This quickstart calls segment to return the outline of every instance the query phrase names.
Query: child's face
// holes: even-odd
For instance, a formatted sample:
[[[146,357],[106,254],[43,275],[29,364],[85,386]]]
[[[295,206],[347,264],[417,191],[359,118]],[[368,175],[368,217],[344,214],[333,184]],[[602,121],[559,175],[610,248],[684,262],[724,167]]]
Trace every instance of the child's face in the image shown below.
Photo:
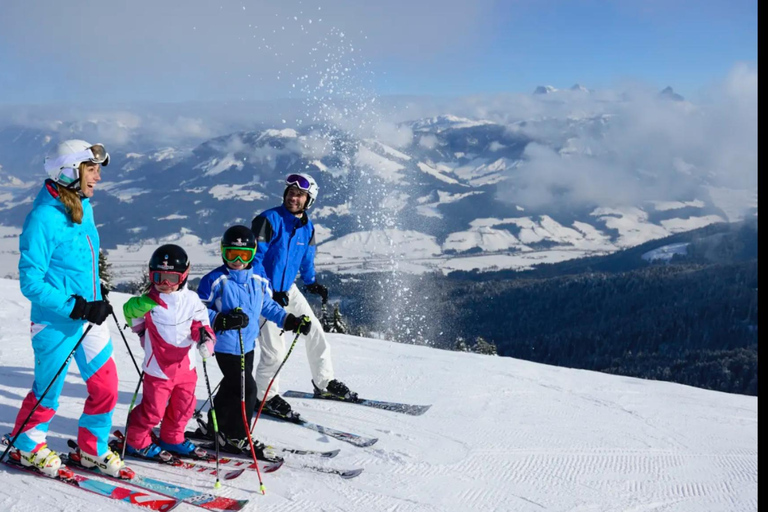
[[[174,285],[164,284],[154,284],[155,287],[158,292],[163,293],[170,293],[174,292],[178,290],[180,286],[179,284]]]
[[[238,259],[234,261],[236,262],[226,262],[227,265],[230,269],[239,270],[246,268],[246,264],[241,261]]]

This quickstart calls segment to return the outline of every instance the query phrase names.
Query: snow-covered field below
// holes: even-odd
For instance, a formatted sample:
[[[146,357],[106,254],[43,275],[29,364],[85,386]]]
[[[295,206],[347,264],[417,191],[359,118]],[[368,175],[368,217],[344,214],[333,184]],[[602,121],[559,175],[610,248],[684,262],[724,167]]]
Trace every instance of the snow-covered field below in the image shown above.
[[[264,475],[266,495],[259,494],[255,472],[224,483],[220,494],[250,500],[245,510],[276,511],[414,512],[471,511],[691,511],[757,511],[757,399],[678,385],[542,365],[514,359],[455,352],[342,335],[330,335],[336,376],[367,398],[433,405],[423,416],[411,416],[335,402],[289,399],[308,421],[380,439],[375,445],[362,449],[297,426],[260,419],[256,437],[269,443],[312,449],[342,449],[337,458],[312,462],[340,468],[365,468],[360,476],[349,481],[289,466],[291,459],[277,472]],[[9,432],[19,407],[32,382],[33,357],[29,335],[29,302],[21,295],[17,281],[0,279],[0,424]],[[12,512],[46,511],[141,510],[1,466],[0,471],[0,510]],[[58,413],[51,425],[49,443],[55,450],[66,451],[66,439],[74,437],[86,390],[74,364],[70,368]],[[114,418],[115,426],[122,428],[138,376],[114,322],[110,322],[120,380],[120,398]],[[206,491],[213,491],[213,477],[135,461],[130,464],[139,473]],[[283,369],[282,389],[311,390],[310,373],[301,341]],[[120,319],[125,295],[113,293],[111,298]],[[199,405],[205,400],[206,390],[201,370],[197,391]],[[208,366],[212,382],[218,382],[220,373],[215,363]],[[142,353],[135,336],[127,334],[134,353]],[[176,510],[195,510],[186,503]]]

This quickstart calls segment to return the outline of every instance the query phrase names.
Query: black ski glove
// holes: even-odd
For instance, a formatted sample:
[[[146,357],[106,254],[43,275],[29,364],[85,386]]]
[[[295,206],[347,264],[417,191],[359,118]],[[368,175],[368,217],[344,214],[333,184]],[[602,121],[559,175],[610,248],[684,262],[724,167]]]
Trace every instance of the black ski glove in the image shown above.
[[[91,323],[101,325],[113,311],[111,304],[105,300],[93,301],[89,302],[79,295],[73,295],[75,302],[73,309],[69,316],[75,320],[86,320]]]
[[[324,303],[327,302],[328,296],[328,288],[316,282],[306,286],[307,291],[314,294],[320,295]]]
[[[287,292],[274,292],[272,296],[273,300],[283,307],[287,307],[289,303],[289,300]]]
[[[228,313],[220,313],[215,318],[213,327],[214,331],[222,331],[246,328],[249,324],[249,318],[247,314],[239,310],[235,310]]]
[[[305,315],[298,317],[294,315],[289,313],[286,317],[284,323],[283,329],[286,330],[291,331],[295,333],[300,332],[301,334],[308,335],[310,331],[311,326],[311,322],[309,317]]]

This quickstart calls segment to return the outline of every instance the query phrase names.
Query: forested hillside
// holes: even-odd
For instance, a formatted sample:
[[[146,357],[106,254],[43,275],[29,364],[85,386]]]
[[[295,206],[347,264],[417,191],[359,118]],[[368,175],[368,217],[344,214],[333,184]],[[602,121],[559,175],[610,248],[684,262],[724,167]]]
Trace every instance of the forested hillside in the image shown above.
[[[322,275],[341,302],[341,312],[345,314],[352,331],[377,332],[403,342],[430,344],[452,350],[462,339],[471,342],[479,337],[497,346],[498,354],[545,363],[676,382],[734,393],[757,395],[757,220],[734,225],[721,225],[679,235],[600,258],[560,264],[517,273],[404,276],[372,274],[342,281],[338,276]],[[688,255],[651,263],[641,258],[646,251],[681,241],[688,243]]]

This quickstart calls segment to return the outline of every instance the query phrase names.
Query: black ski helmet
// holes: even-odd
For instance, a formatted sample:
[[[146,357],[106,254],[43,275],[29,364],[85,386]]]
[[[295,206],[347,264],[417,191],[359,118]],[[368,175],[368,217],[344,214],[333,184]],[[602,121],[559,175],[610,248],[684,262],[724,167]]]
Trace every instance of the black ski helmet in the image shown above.
[[[235,225],[226,230],[222,237],[221,242],[222,261],[226,262],[223,255],[225,247],[247,248],[256,249],[257,245],[256,238],[250,228],[242,225]],[[251,268],[251,263],[250,261],[246,268]]]
[[[150,259],[149,266],[149,271],[170,271],[183,273],[189,269],[190,265],[188,256],[184,249],[177,245],[173,244],[167,244],[161,246],[155,250]]]
[[[221,247],[229,247],[256,248],[256,239],[250,228],[242,225],[236,225],[227,229],[223,235],[221,241]]]

